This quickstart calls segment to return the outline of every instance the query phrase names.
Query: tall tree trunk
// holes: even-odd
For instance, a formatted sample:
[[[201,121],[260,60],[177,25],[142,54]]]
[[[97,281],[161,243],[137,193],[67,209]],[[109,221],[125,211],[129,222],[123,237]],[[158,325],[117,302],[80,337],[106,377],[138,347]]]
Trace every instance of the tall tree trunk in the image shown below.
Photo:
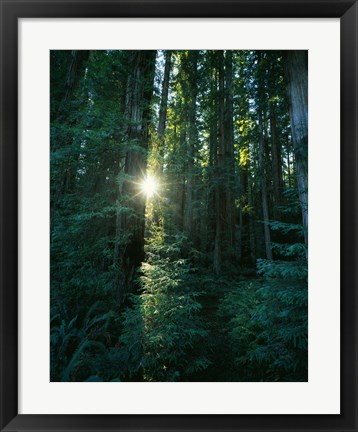
[[[66,91],[64,101],[65,103],[70,99],[77,88],[81,77],[83,75],[85,68],[85,64],[89,57],[89,50],[72,50],[72,60],[69,69],[66,82]]]
[[[225,165],[227,178],[226,187],[226,202],[227,244],[229,256],[234,256],[235,240],[235,228],[236,224],[235,205],[235,172],[234,149],[233,112],[233,64],[232,51],[226,51],[225,62],[225,81],[226,85],[225,98],[225,157],[226,161]]]
[[[266,257],[269,261],[273,259],[272,254],[270,233],[269,222],[269,217],[268,200],[267,193],[266,176],[264,162],[265,147],[264,142],[264,131],[263,124],[262,113],[263,112],[259,111],[259,160],[261,183],[262,210],[263,216],[264,230],[264,234]]]
[[[244,221],[243,212],[245,192],[245,180],[246,174],[242,166],[239,166],[239,188],[238,192],[239,200],[238,219],[237,242],[236,250],[238,259],[238,262],[242,264],[243,252],[243,229]]]
[[[165,140],[165,133],[167,114],[167,109],[169,89],[169,85],[171,65],[171,60],[172,52],[168,50],[165,55],[165,63],[164,74],[162,84],[162,89],[160,106],[159,113],[158,131],[159,147],[159,159],[160,157],[159,166],[160,175],[163,173],[163,169]]]
[[[290,145],[290,138],[291,137],[287,136],[286,141],[286,148],[287,166],[288,177],[287,179],[288,183],[288,187],[290,188],[292,187],[291,174],[291,162]]]
[[[217,169],[217,140],[218,136],[217,111],[217,99],[216,95],[217,91],[217,74],[215,69],[213,66],[213,78],[210,85],[210,93],[211,101],[209,110],[209,175],[208,182],[209,180],[208,201],[207,203],[208,207],[208,252],[211,253],[214,251],[214,247],[216,230],[216,213],[217,209],[216,200],[216,191],[218,187],[217,182],[215,182],[215,178]]]
[[[218,51],[217,55],[219,83],[218,106],[218,134],[217,171],[219,178],[215,180],[218,184],[215,190],[215,217],[216,221],[214,247],[214,258],[213,267],[216,274],[220,273],[222,264],[223,244],[223,233],[224,213],[226,210],[226,188],[224,176],[225,176],[225,156],[226,152],[225,139],[225,82],[224,59],[224,51]]]
[[[184,231],[188,234],[189,239],[193,240],[193,213],[194,185],[194,163],[197,137],[196,124],[196,112],[197,90],[197,73],[198,51],[189,51],[186,65],[187,69],[188,88],[187,95],[188,128],[187,155],[187,165],[186,198],[184,220]]]
[[[120,191],[122,202],[127,211],[123,211],[123,207],[118,209],[117,218],[115,254],[115,262],[118,267],[116,282],[116,289],[119,302],[122,302],[126,294],[131,288],[135,269],[144,259],[145,198],[140,193],[140,183],[145,175],[146,169],[146,156],[149,138],[148,125],[150,118],[150,102],[152,96],[156,51],[135,51],[130,53],[128,61],[128,68],[129,72],[127,88],[125,114],[127,121],[126,136],[130,147],[126,154],[124,170],[126,178]]]
[[[281,156],[281,150],[280,145],[278,141],[276,119],[276,114],[274,105],[271,102],[270,107],[270,120],[271,138],[272,160],[272,172],[274,199],[273,213],[276,220],[280,219],[279,218],[279,213],[278,206],[282,205],[283,183],[282,165]]]
[[[86,50],[74,50],[70,51],[64,51],[64,56],[69,57],[68,66],[64,82],[62,84],[63,91],[59,92],[56,101],[52,93],[55,86],[51,81],[51,102],[54,102],[55,108],[51,110],[51,122],[55,121],[56,119],[64,123],[68,122],[70,111],[68,104],[73,100],[74,94],[78,87],[81,79],[84,75],[90,51]],[[51,65],[50,66],[51,69],[56,68],[57,56],[50,56]]]
[[[256,259],[256,242],[255,229],[255,225],[252,213],[253,203],[252,190],[251,179],[249,176],[248,181],[248,204],[250,211],[248,216],[249,220],[249,238],[250,248],[249,246],[251,264],[255,265]]]
[[[292,135],[294,147],[296,169],[299,197],[302,209],[302,217],[304,232],[305,243],[308,244],[308,52],[304,50],[300,51],[285,51],[285,67],[286,81],[289,103],[289,110],[290,114]]]
[[[177,200],[178,205],[178,209],[177,213],[178,217],[178,226],[184,230],[185,218],[186,193],[186,180],[184,170],[182,171],[184,172],[178,173],[179,181],[179,191],[178,189],[179,196]],[[186,113],[182,111],[181,116],[181,123],[182,127],[180,129],[180,140],[179,145],[181,150],[186,148],[187,135],[186,122]]]

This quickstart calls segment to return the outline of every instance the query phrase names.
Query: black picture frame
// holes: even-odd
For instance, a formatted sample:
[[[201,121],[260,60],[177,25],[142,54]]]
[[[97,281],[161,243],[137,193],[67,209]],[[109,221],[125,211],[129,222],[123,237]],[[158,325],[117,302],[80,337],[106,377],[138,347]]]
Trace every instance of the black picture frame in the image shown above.
[[[357,425],[357,229],[357,37],[358,7],[356,1],[348,0],[191,0],[82,0],[68,1],[0,0],[1,12],[1,136],[0,171],[1,251],[0,267],[1,273],[1,346],[0,427],[1,431],[168,431],[202,431],[206,430],[225,431],[357,431]],[[341,26],[341,396],[341,414],[337,415],[24,415],[18,414],[18,341],[18,266],[18,227],[17,223],[18,207],[17,129],[18,101],[17,69],[18,65],[18,18],[71,18],[135,17],[181,17],[304,18],[340,18]]]

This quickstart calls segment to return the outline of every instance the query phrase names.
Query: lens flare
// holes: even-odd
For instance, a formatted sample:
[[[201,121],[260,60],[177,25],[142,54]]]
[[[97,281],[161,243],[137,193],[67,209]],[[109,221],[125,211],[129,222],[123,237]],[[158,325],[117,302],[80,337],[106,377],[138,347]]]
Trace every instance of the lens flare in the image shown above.
[[[144,194],[145,194],[147,198],[150,198],[157,192],[158,188],[158,184],[155,178],[149,176],[144,179],[141,185],[141,189]]]

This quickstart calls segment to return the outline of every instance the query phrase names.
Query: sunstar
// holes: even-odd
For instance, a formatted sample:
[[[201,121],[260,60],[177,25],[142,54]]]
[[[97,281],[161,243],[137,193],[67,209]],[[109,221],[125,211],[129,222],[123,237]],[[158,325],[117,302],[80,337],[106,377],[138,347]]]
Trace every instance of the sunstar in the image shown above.
[[[158,184],[156,179],[150,176],[149,176],[142,180],[141,186],[142,192],[148,197],[146,198],[150,198],[157,192],[158,188]]]

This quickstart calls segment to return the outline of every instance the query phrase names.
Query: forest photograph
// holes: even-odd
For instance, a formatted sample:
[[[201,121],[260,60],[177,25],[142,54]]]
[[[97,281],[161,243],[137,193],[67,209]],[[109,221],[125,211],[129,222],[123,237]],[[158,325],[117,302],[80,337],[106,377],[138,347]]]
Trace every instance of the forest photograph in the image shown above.
[[[50,50],[50,382],[308,382],[308,50],[161,50]]]

